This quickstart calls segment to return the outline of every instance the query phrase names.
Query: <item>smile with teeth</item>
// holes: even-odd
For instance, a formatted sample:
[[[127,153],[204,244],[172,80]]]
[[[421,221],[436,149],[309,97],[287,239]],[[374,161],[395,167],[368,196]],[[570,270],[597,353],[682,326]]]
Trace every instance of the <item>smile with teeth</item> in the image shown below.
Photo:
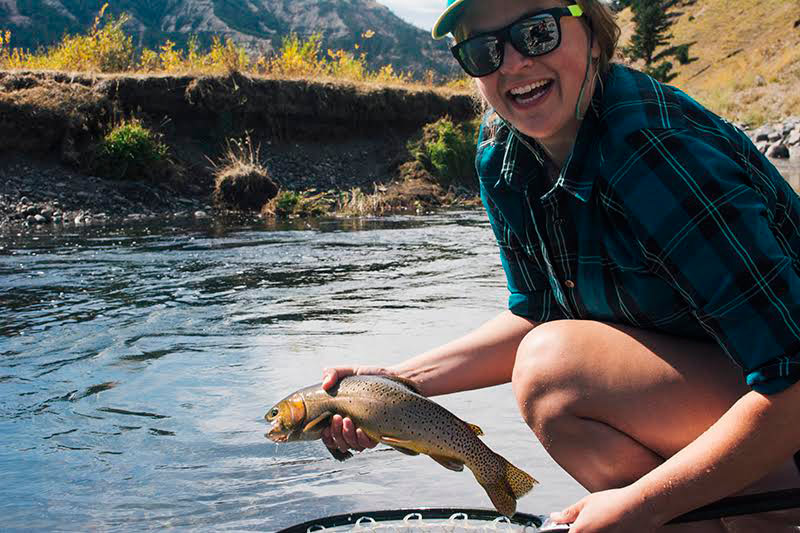
[[[526,85],[514,88],[509,91],[511,97],[519,102],[524,103],[532,101],[542,96],[552,84],[552,80],[543,80]]]

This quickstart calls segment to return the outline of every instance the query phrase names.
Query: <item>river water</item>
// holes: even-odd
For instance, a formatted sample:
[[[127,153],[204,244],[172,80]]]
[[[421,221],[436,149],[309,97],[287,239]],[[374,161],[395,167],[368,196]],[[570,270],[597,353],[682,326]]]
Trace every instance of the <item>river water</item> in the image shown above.
[[[465,333],[505,308],[506,289],[491,231],[481,212],[463,212],[417,217],[247,225],[194,222],[156,227],[67,229],[53,235],[6,236],[0,240],[0,527],[4,531],[139,531],[160,529],[272,531],[319,516],[355,511],[422,506],[492,506],[469,472],[449,472],[425,456],[409,457],[380,446],[339,464],[317,442],[277,445],[264,440],[266,408],[295,389],[318,381],[323,366],[348,363],[389,364]],[[509,385],[441,397],[436,399],[463,419],[483,427],[488,445],[542,482],[520,502],[518,510],[541,515],[577,500],[585,492],[550,459],[517,414]]]

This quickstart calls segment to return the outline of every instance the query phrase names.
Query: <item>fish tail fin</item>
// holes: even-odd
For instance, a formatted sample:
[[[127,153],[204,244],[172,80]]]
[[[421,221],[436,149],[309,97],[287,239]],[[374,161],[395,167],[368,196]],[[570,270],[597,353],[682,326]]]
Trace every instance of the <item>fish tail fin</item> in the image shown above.
[[[516,510],[516,500],[525,495],[538,482],[528,474],[513,465],[501,456],[497,455],[496,469],[492,469],[491,475],[487,476],[475,471],[476,478],[486,491],[496,509],[505,516],[512,516]]]
[[[505,476],[509,486],[515,498],[518,499],[528,493],[538,481],[534,478],[522,470],[516,467],[502,457],[500,457],[505,472]]]

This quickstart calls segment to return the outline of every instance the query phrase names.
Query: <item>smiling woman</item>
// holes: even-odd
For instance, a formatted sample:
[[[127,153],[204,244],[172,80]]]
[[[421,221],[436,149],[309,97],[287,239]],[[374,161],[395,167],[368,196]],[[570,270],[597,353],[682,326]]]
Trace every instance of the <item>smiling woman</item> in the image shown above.
[[[476,389],[510,381],[520,414],[551,456],[592,494],[555,517],[574,533],[655,532],[677,515],[734,493],[800,487],[800,474],[791,457],[800,447],[800,428],[793,424],[800,400],[800,198],[742,131],[707,110],[681,91],[621,65],[608,64],[619,32],[607,7],[598,0],[450,0],[432,30],[434,38],[454,34],[453,55],[474,81],[487,108],[479,136],[476,161],[483,202],[496,239],[509,288],[508,311],[459,339],[388,367],[342,366],[325,371],[325,387],[348,375],[378,373],[412,379],[427,396]],[[669,527],[664,533],[743,531],[795,532],[800,515],[756,518],[747,523],[719,520]],[[362,449],[370,444],[349,419],[339,419],[322,436],[329,447]]]

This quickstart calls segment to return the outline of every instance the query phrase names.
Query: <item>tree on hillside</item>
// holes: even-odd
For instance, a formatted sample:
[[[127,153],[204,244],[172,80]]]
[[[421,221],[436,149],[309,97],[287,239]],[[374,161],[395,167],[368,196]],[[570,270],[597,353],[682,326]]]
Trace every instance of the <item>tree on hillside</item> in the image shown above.
[[[631,44],[624,50],[632,60],[643,59],[648,67],[652,62],[654,53],[656,48],[667,44],[672,35],[667,35],[670,23],[666,13],[666,2],[662,0],[631,0],[630,4],[634,15],[635,31],[631,39]]]
[[[635,28],[630,44],[623,49],[623,53],[632,60],[642,59],[645,63],[644,71],[659,81],[668,82],[676,76],[671,73],[672,67],[672,62],[665,61],[657,65],[652,65],[656,48],[667,45],[672,36],[666,33],[672,23],[666,13],[667,8],[674,4],[676,0],[627,0],[628,5],[632,8]]]

